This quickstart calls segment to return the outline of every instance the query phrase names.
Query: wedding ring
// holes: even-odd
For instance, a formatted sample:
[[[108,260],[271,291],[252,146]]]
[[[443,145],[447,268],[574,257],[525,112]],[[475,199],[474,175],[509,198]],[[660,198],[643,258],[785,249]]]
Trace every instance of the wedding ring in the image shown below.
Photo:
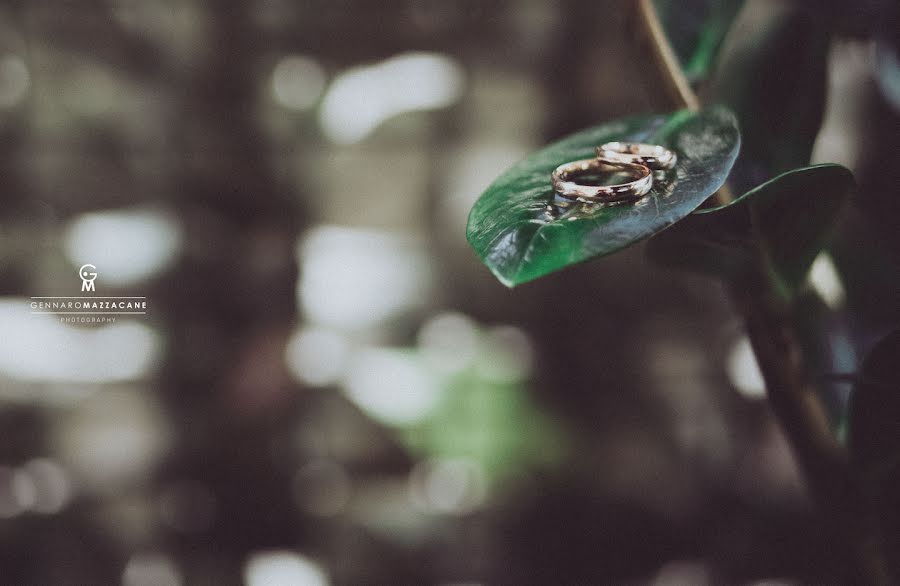
[[[650,169],[644,165],[599,158],[594,158],[566,163],[556,168],[551,175],[554,190],[561,196],[567,199],[579,199],[592,202],[611,202],[640,197],[649,192],[653,184],[653,177]],[[580,176],[594,174],[601,172],[622,172],[631,174],[636,179],[626,183],[610,185],[585,185],[577,183],[573,180]]]
[[[665,170],[673,167],[677,159],[676,153],[662,146],[651,144],[622,142],[608,142],[596,148],[597,157],[617,161],[640,164],[648,167],[653,170]]]

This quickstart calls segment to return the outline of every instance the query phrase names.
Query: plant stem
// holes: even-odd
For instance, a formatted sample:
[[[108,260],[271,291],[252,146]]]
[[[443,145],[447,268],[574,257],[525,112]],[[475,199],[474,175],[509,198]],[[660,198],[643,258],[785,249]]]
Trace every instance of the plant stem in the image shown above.
[[[767,276],[752,283],[731,284],[729,291],[735,307],[744,319],[748,336],[765,382],[769,403],[787,438],[806,480],[813,501],[838,531],[838,536],[853,554],[852,584],[880,586],[890,584],[881,548],[881,541],[864,505],[865,501],[849,468],[846,451],[837,441],[829,426],[827,416],[808,374],[794,329],[789,305],[778,297],[769,285]]]
[[[694,111],[699,110],[700,106],[698,98],[692,89],[679,64],[677,57],[669,43],[651,0],[637,0],[638,21],[644,30],[645,35],[649,41],[649,46],[659,72],[664,83],[662,88],[672,103]]]
[[[882,549],[882,541],[868,512],[865,500],[848,464],[846,450],[840,445],[829,427],[827,415],[809,375],[794,327],[791,306],[776,289],[767,251],[760,248],[755,278],[730,285],[729,292],[735,307],[744,319],[748,336],[766,385],[769,402],[792,448],[813,500],[829,521],[833,520],[839,537],[853,553],[849,579],[853,584],[879,586],[890,584]],[[666,37],[651,0],[637,0],[637,23],[649,45],[664,92],[675,106],[696,110],[701,106],[699,100],[691,88]],[[721,206],[734,198],[726,184],[715,196]]]
[[[831,432],[825,411],[807,376],[801,350],[793,329],[789,308],[763,285],[751,286],[744,281],[729,287],[730,296],[737,311],[743,317],[747,333],[766,385],[769,402],[775,415],[779,419],[811,486],[824,495],[835,494],[839,492],[833,485],[837,480],[836,471],[846,468],[846,454]]]

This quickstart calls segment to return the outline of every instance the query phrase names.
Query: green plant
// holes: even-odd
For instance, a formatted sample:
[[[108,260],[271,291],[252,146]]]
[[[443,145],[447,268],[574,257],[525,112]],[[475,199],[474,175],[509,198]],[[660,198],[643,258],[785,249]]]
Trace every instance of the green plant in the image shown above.
[[[830,424],[803,353],[797,327],[804,283],[814,259],[826,246],[831,229],[856,186],[851,172],[838,164],[808,165],[813,144],[822,121],[828,36],[827,24],[808,10],[789,8],[777,11],[712,71],[715,54],[740,2],[721,3],[702,34],[691,40],[677,39],[692,82],[703,81],[702,103],[721,104],[702,107],[677,61],[650,0],[636,2],[636,17],[649,44],[658,76],[677,111],[663,115],[643,115],[606,123],[570,136],[535,153],[500,176],[477,201],[468,219],[467,238],[486,266],[507,286],[516,286],[580,262],[607,255],[647,238],[649,258],[662,265],[711,275],[722,280],[743,319],[766,384],[769,400],[792,446],[817,507],[833,519],[851,560],[853,584],[889,584],[888,551],[896,552],[896,531],[900,524],[891,516],[879,524],[880,511],[895,504],[899,466],[883,454],[897,454],[900,419],[896,398],[885,399],[885,393],[899,391],[896,376],[883,363],[900,356],[897,334],[880,345],[863,369],[851,419],[850,450],[842,445]],[[637,202],[603,206],[567,202],[554,197],[548,175],[560,163],[591,157],[593,146],[612,140],[663,144],[680,156],[673,174],[656,183],[650,194]],[[892,407],[885,412],[878,407],[887,400]]]

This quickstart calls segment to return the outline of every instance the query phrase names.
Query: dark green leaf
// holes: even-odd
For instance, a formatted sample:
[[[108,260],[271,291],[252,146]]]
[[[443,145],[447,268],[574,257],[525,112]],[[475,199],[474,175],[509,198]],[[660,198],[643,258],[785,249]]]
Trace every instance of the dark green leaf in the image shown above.
[[[878,39],[875,46],[875,78],[882,93],[887,102],[892,106],[895,111],[900,111],[900,49],[896,38],[892,41],[888,39]]]
[[[744,191],[782,172],[809,164],[813,144],[820,129],[825,101],[828,36],[824,20],[811,9],[765,1],[748,4],[735,23],[727,39],[706,96],[707,100],[728,105],[737,115],[742,132],[742,151],[729,184],[738,191]]]
[[[728,205],[699,210],[669,230],[657,236],[649,243],[648,253],[653,260],[661,264],[719,276],[734,280],[763,265],[772,269],[786,293],[795,291],[803,282],[812,262],[827,242],[830,231],[843,203],[855,187],[851,172],[840,165],[826,164],[789,171],[753,189]]]
[[[645,115],[608,123],[573,135],[534,154],[516,165],[501,176],[482,194],[469,215],[467,237],[476,252],[499,280],[508,286],[514,286],[592,258],[609,254],[651,235],[686,216],[721,186],[725,180],[738,152],[740,140],[734,116],[724,108],[714,108],[697,113],[682,111],[665,115]],[[640,201],[602,207],[586,204],[568,204],[555,200],[549,176],[555,167],[565,162],[592,157],[594,147],[608,141],[634,141],[661,144],[675,150],[679,161],[665,179],[656,182],[652,191]]]
[[[900,329],[882,339],[870,352],[864,361],[851,397],[848,444],[851,465],[875,510],[875,516],[883,538],[889,566],[895,578],[900,577]]]
[[[743,0],[696,0],[673,2],[669,0],[656,0],[654,3],[666,34],[689,80],[694,81],[705,79],[709,74],[715,61],[724,38],[740,8],[743,4]]]
[[[796,296],[790,309],[797,341],[803,354],[805,364],[811,373],[848,373],[856,368],[854,352],[848,350],[848,346],[852,347],[850,340],[851,333],[845,316],[838,314],[826,303],[815,289],[809,288]],[[822,376],[816,381],[815,390],[824,408],[835,434],[842,437],[846,429],[848,413],[846,380],[839,376]]]
[[[871,471],[884,467],[890,467],[900,463],[900,329],[882,339],[870,352],[862,364],[851,400],[848,445],[852,461],[857,469]]]

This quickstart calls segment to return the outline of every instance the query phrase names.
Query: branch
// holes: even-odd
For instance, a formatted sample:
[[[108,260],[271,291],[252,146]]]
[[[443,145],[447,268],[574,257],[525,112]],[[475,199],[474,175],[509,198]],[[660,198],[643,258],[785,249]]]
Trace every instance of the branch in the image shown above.
[[[815,388],[810,380],[790,315],[790,308],[773,292],[767,277],[761,272],[753,282],[732,283],[729,292],[736,309],[744,318],[748,336],[765,382],[769,403],[785,434],[806,480],[812,498],[823,515],[839,528],[839,535],[853,558],[852,576],[847,577],[853,584],[885,586],[891,583],[885,564],[883,548],[875,523],[866,509],[865,500],[848,464],[847,452],[837,441],[829,426],[826,414]]]
[[[777,294],[772,277],[771,263],[766,250],[760,247],[755,275],[748,281],[730,284],[729,293],[738,312],[743,316],[752,347],[764,379],[770,404],[786,435],[808,484],[811,495],[824,515],[834,520],[847,547],[852,553],[851,583],[882,586],[890,583],[884,560],[883,544],[865,507],[865,500],[848,466],[846,450],[837,441],[829,426],[826,414],[810,378],[795,331],[789,303]],[[665,34],[651,0],[637,0],[637,20],[650,46],[663,91],[674,106],[696,110],[701,106],[683,73]],[[720,204],[731,202],[734,198],[726,184],[714,196]]]
[[[695,111],[700,109],[700,104],[697,96],[691,87],[666,36],[651,0],[638,0],[638,21],[650,43],[649,44],[661,79],[664,83],[663,88],[673,104],[679,107]]]

